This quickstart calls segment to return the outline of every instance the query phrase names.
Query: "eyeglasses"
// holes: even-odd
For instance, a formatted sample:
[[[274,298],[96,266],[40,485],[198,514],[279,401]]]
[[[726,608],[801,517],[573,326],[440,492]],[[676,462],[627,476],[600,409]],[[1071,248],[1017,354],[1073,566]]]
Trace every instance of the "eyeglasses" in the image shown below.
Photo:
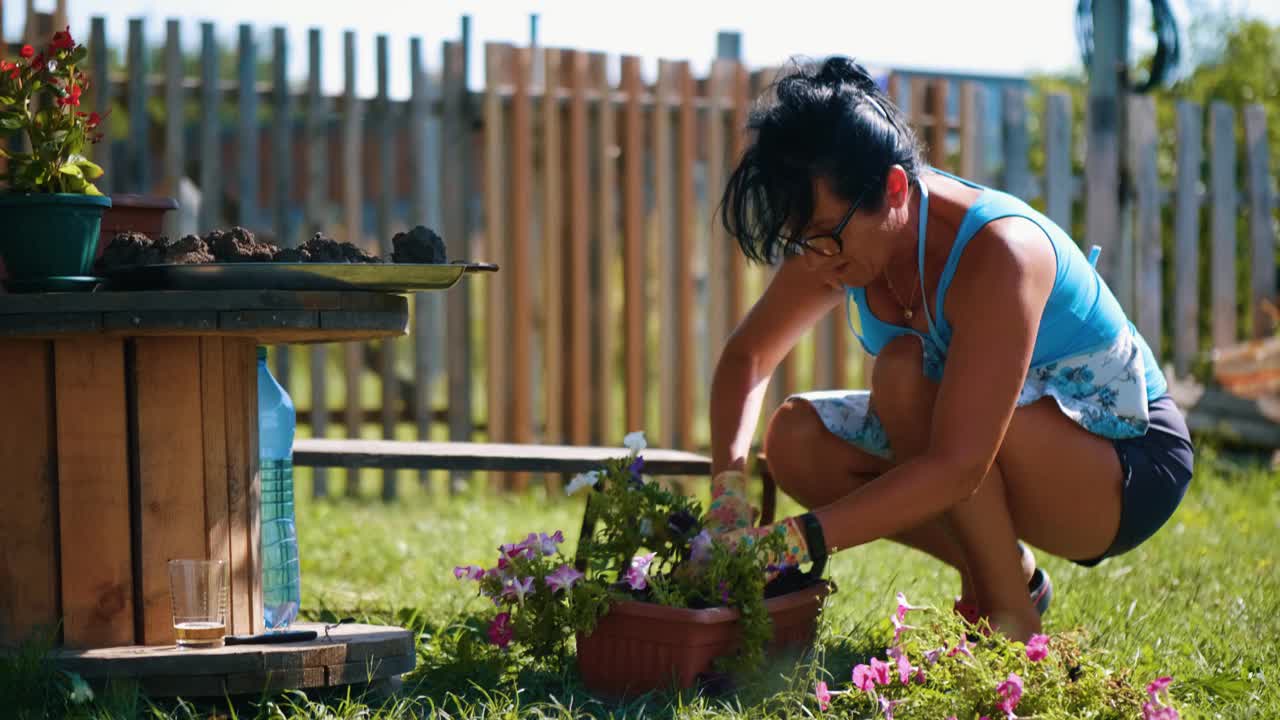
[[[835,257],[843,252],[843,242],[841,234],[865,196],[865,191],[852,203],[849,209],[834,229],[828,233],[822,233],[789,241],[791,254],[799,254],[803,252],[810,252],[823,257]]]

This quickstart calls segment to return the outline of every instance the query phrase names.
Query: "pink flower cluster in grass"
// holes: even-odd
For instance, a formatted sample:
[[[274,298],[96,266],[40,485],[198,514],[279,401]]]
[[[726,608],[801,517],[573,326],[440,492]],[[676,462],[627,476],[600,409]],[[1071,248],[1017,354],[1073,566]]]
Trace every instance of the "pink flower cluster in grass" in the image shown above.
[[[890,619],[894,629],[893,646],[887,649],[887,662],[873,656],[867,664],[858,664],[853,668],[851,678],[853,691],[831,691],[825,681],[816,683],[815,694],[820,710],[827,711],[833,696],[851,692],[869,693],[886,720],[893,720],[895,709],[906,700],[893,700],[882,694],[880,690],[897,682],[904,686],[914,682],[921,685],[927,682],[926,666],[931,666],[946,658],[962,656],[959,661],[974,657],[967,636],[962,635],[955,647],[942,646],[925,652],[921,666],[913,666],[902,642],[903,635],[916,628],[905,623],[909,612],[928,608],[911,605],[902,592],[896,594],[897,607]],[[1152,682],[1147,689],[1150,699],[1143,707],[1142,720],[1180,720],[1177,711],[1168,704],[1167,689],[1172,679],[1163,676]],[[993,700],[996,707],[1004,716],[1004,720],[1016,720],[1016,709],[1025,694],[1024,682],[1018,674],[1012,672],[996,686]],[[1025,656],[1031,663],[1040,663],[1050,654],[1050,637],[1035,633],[1025,644]],[[957,720],[954,715],[946,720]],[[990,720],[985,715],[980,720]]]

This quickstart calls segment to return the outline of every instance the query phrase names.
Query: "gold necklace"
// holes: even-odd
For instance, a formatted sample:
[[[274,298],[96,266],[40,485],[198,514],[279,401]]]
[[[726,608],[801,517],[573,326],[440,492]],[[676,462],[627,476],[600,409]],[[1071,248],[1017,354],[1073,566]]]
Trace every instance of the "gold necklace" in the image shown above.
[[[909,303],[904,303],[901,299],[892,282],[891,275],[886,268],[885,275],[888,287],[894,299],[902,308],[904,319],[909,321],[913,318],[914,314],[913,308],[916,300],[916,293],[919,289],[919,283],[913,282],[913,291]]]

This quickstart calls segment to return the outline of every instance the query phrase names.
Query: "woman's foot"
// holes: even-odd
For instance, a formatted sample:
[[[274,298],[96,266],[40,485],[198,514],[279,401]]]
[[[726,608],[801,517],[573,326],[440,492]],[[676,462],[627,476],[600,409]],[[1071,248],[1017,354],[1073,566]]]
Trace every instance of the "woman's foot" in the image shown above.
[[[1052,585],[1047,574],[1037,567],[1034,555],[1024,544],[1018,542],[1021,558],[1021,564],[1024,578],[1027,582],[1032,604],[1039,615],[1043,615],[1048,609],[1052,596]],[[955,600],[954,611],[971,624],[976,624],[982,615],[970,582],[965,578],[962,583],[962,595]]]

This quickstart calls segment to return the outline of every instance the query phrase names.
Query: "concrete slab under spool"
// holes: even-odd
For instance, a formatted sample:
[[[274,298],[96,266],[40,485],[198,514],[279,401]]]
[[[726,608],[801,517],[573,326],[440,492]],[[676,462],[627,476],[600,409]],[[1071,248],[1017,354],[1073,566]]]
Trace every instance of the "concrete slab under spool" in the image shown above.
[[[212,649],[181,649],[175,646],[132,646],[83,650],[58,650],[52,655],[58,666],[81,675],[93,684],[111,679],[136,680],[148,696],[193,698],[262,693],[287,689],[332,687],[392,679],[412,670],[416,663],[415,643],[411,632],[399,627],[345,624],[330,629],[326,639],[323,623],[295,623],[292,629],[317,631],[317,640],[302,643],[238,645]]]

